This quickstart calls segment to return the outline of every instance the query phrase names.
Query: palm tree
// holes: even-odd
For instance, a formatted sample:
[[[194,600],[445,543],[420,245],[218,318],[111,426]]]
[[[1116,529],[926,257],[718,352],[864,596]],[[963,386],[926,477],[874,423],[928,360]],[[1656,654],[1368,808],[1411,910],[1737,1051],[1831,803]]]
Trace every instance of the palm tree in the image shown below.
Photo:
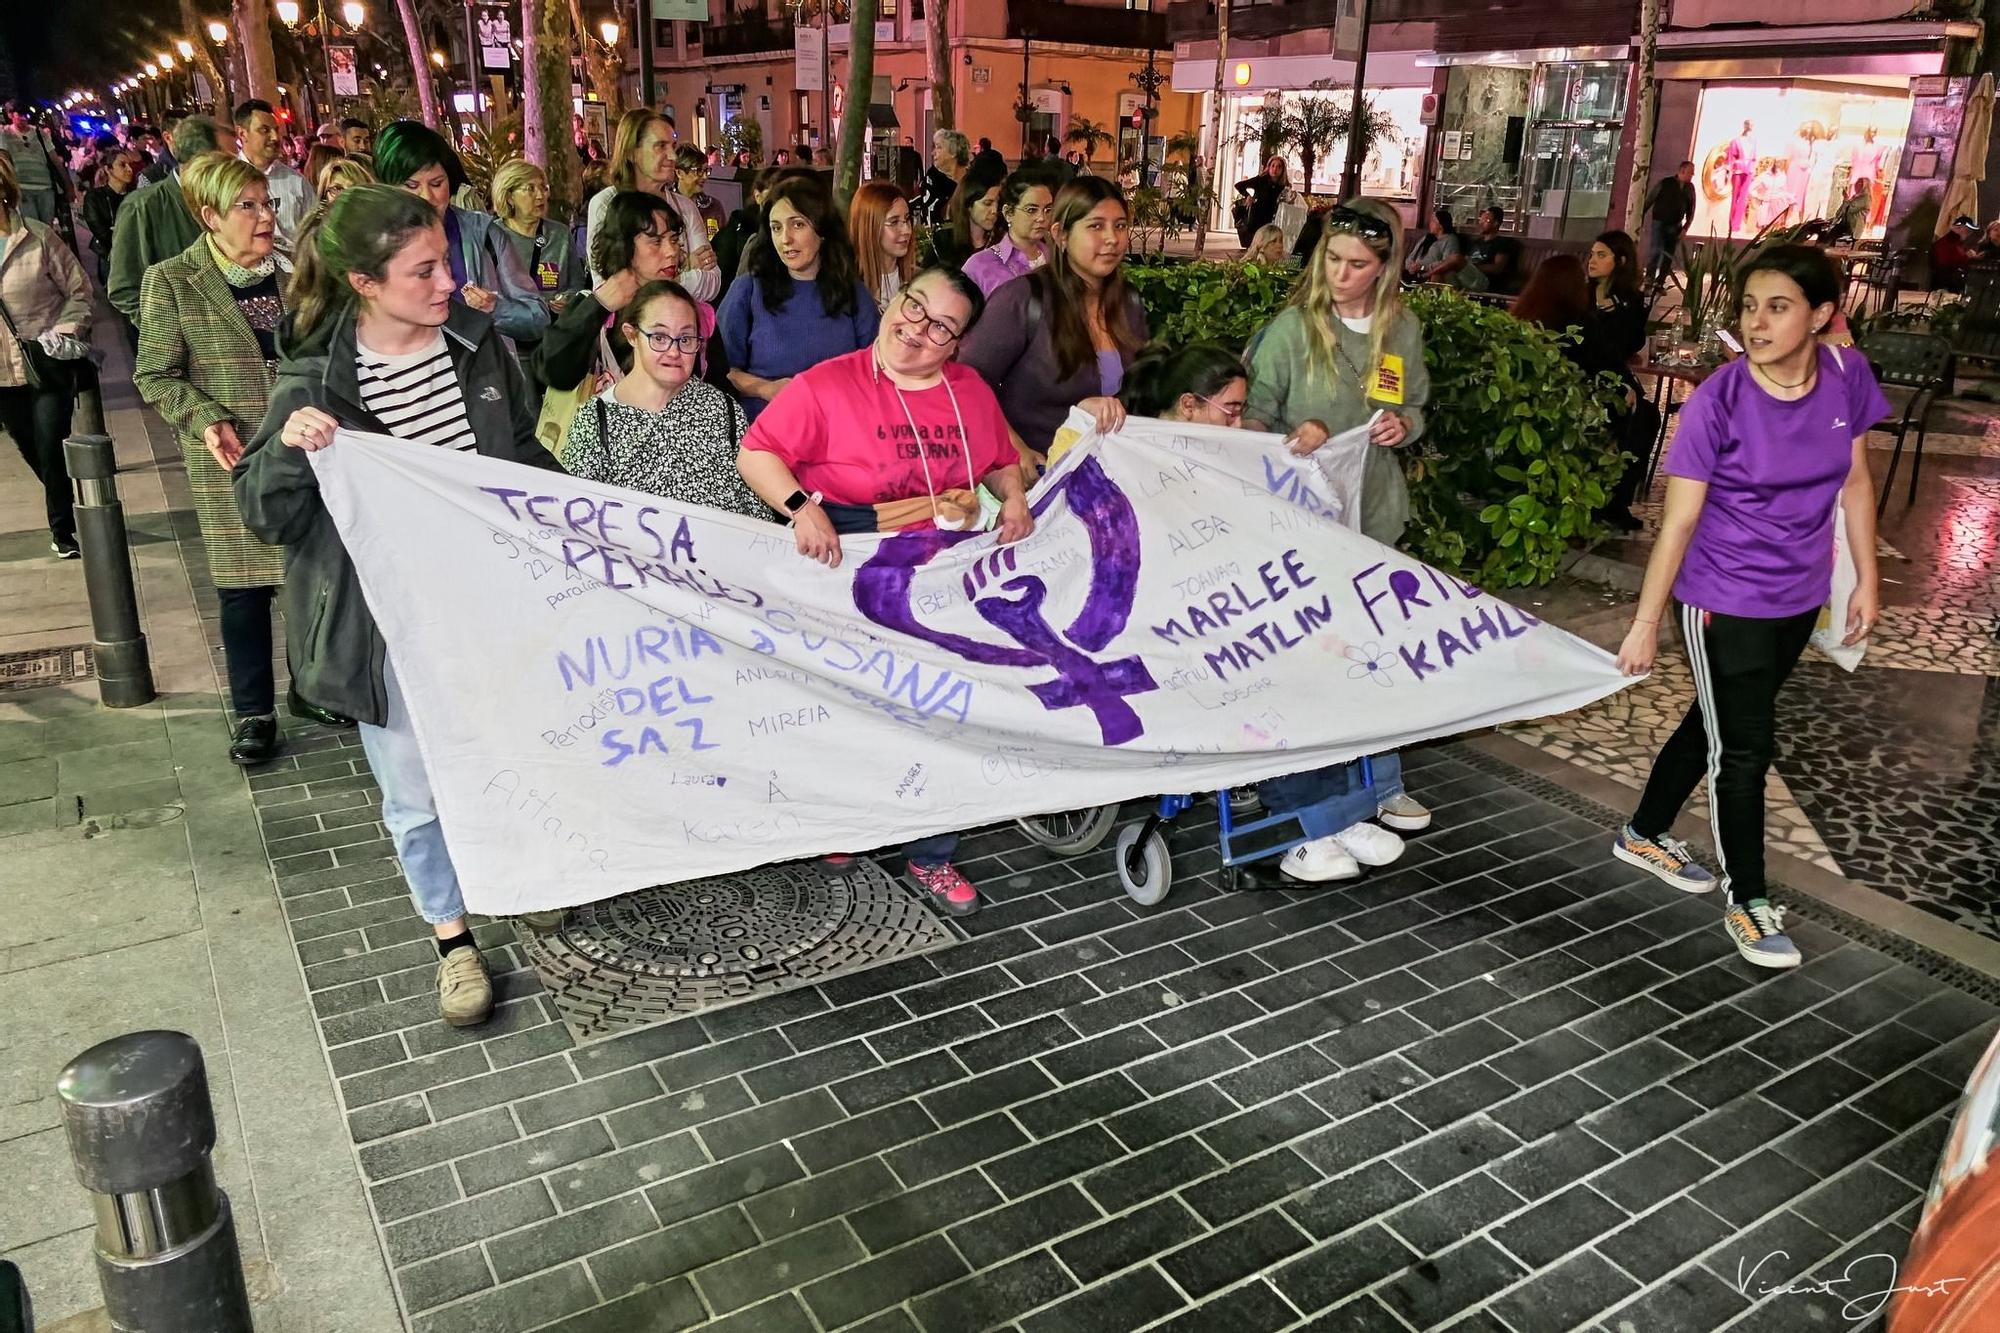
[[[1335,99],[1326,97],[1309,96],[1301,99],[1297,111],[1286,118],[1288,145],[1297,151],[1303,171],[1300,193],[1311,193],[1315,165],[1332,151],[1335,144],[1344,141],[1347,115]]]
[[[1094,158],[1099,148],[1111,144],[1114,140],[1114,135],[1102,126],[1085,117],[1075,117],[1070,120],[1064,136],[1065,140],[1082,140],[1086,142],[1086,153],[1088,158]]]
[[[1337,139],[1349,142],[1351,133],[1357,133],[1360,141],[1354,160],[1363,164],[1378,146],[1401,142],[1401,133],[1393,117],[1370,97],[1363,95],[1357,131],[1353,123],[1353,108],[1347,103],[1336,103],[1335,132]]]

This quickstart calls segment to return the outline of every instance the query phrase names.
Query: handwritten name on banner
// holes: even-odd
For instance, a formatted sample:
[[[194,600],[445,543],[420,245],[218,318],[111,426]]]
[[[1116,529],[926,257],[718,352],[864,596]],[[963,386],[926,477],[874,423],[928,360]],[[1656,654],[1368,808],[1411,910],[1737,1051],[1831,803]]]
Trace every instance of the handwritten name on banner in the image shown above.
[[[1032,492],[1036,532],[1005,548],[990,534],[923,532],[844,537],[845,560],[833,571],[798,557],[786,528],[511,464],[350,433],[313,457],[323,491],[395,661],[469,907],[489,914],[544,909],[810,854],[860,851],[1018,816],[1255,781],[1499,722],[1569,711],[1626,684],[1604,652],[1337,523],[1341,501],[1317,468],[1288,456],[1273,436],[1134,420],[1120,434],[1079,443]]]

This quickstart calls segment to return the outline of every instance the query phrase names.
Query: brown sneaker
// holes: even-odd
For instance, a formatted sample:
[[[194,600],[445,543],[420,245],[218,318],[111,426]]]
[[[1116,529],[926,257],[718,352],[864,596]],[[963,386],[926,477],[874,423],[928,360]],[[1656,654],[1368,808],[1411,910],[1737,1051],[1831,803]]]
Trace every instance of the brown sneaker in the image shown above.
[[[448,1025],[458,1027],[477,1025],[490,1017],[494,1004],[492,987],[483,956],[476,948],[466,947],[452,949],[440,962],[437,973],[441,1016]]]
[[[537,934],[552,934],[560,929],[567,917],[567,909],[552,909],[554,910],[521,913],[514,918],[524,924]]]

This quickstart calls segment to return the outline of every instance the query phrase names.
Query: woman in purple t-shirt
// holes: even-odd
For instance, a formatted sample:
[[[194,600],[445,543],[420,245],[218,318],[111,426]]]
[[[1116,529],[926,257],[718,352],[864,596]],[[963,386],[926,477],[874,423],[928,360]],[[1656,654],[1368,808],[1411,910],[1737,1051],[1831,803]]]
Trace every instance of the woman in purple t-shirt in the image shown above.
[[[1890,411],[1867,362],[1853,351],[1822,347],[1819,338],[1837,311],[1840,279],[1831,261],[1818,249],[1788,244],[1765,251],[1747,270],[1740,313],[1745,355],[1717,371],[1689,397],[1664,467],[1668,480],[1664,514],[1634,619],[1617,659],[1627,675],[1648,672],[1655,661],[1659,623],[1673,601],[1696,687],[1696,702],[1658,756],[1637,811],[1614,843],[1614,855],[1688,892],[1705,892],[1718,881],[1668,831],[1704,774],[1709,780],[1713,828],[1726,896],[1724,927],[1748,962],[1775,969],[1796,966],[1801,957],[1766,894],[1763,841],[1765,776],[1773,758],[1776,694],[1801,654],[1830,595],[1835,504],[1842,513],[1859,583],[1849,601],[1845,643],[1857,643],[1870,632],[1879,614],[1873,489],[1865,451],[1865,433]]]

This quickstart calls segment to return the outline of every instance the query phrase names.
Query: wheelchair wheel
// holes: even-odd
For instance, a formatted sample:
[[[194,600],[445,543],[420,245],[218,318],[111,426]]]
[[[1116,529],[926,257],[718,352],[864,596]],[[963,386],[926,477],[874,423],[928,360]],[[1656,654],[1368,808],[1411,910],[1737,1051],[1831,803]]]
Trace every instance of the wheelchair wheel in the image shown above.
[[[1114,804],[1077,811],[1061,812],[1017,819],[1020,828],[1036,844],[1060,855],[1070,856],[1084,854],[1097,848],[1104,840],[1116,821],[1119,809]]]
[[[1121,885],[1132,900],[1144,906],[1156,905],[1167,897],[1172,881],[1171,856],[1164,836],[1155,831],[1140,844],[1143,825],[1134,824],[1121,830],[1117,842],[1116,864]]]

